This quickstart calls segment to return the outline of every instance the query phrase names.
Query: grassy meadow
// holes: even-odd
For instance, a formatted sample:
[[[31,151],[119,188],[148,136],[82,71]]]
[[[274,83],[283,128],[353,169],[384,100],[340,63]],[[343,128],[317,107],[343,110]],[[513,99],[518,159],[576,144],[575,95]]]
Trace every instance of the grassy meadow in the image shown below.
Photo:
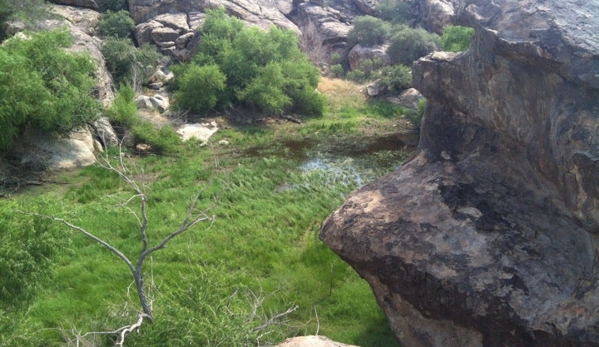
[[[399,347],[367,283],[318,239],[319,226],[357,185],[345,175],[330,175],[323,171],[300,169],[303,157],[284,145],[286,141],[310,139],[323,143],[335,139],[381,136],[395,132],[402,111],[381,103],[369,104],[355,84],[324,78],[319,88],[329,99],[328,111],[324,117],[308,119],[302,124],[273,122],[260,126],[226,126],[213,137],[207,147],[193,141],[179,145],[175,152],[164,155],[124,155],[132,177],[144,184],[149,199],[148,204],[150,243],[155,244],[179,226],[194,195],[204,188],[199,204],[206,209],[216,203],[211,213],[216,216],[215,222],[200,224],[172,240],[167,248],[154,253],[145,265],[155,320],[127,339],[126,346],[243,346],[274,345],[291,336],[320,334],[341,342],[368,347]],[[112,344],[110,335],[88,333],[112,330],[135,321],[139,304],[128,268],[116,256],[78,232],[56,224],[55,237],[58,241],[49,273],[26,306],[4,312],[0,322],[0,346],[102,346]],[[141,249],[138,223],[131,211],[137,211],[139,205],[130,187],[113,172],[95,165],[77,171],[58,174],[45,186],[25,188],[0,200],[0,204],[18,210],[61,217],[86,229],[120,249],[132,259]],[[380,168],[373,173],[378,176],[388,173],[393,168]],[[111,149],[107,154],[116,161],[119,152]],[[270,319],[289,309],[293,311],[277,319]],[[23,219],[38,218],[22,214]]]

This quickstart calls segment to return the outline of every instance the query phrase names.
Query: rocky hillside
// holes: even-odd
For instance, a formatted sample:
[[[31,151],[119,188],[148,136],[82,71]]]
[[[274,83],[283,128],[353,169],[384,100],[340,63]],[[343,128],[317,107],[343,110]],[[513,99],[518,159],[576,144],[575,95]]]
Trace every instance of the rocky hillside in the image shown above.
[[[464,54],[435,53],[414,64],[414,84],[428,99],[418,153],[397,172],[354,193],[339,210],[333,213],[322,226],[321,238],[369,282],[404,346],[599,346],[599,209],[599,141],[597,137],[599,72],[599,8],[594,2],[573,0],[519,1],[464,0],[456,3],[455,12],[460,22],[476,28],[474,47]]]

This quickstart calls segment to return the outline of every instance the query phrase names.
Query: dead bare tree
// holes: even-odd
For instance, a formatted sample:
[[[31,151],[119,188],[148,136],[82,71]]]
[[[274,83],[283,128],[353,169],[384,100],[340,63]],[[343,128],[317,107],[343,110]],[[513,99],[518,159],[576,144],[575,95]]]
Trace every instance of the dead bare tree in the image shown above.
[[[189,206],[185,217],[177,229],[166,236],[158,243],[151,247],[148,237],[147,231],[149,224],[147,205],[148,199],[145,186],[140,180],[136,180],[133,173],[125,162],[126,158],[123,152],[119,150],[119,155],[116,160],[117,164],[113,164],[107,154],[100,159],[99,165],[118,174],[120,178],[133,189],[134,194],[121,205],[126,208],[134,215],[139,224],[139,234],[142,248],[136,260],[132,261],[120,250],[106,241],[98,237],[91,232],[62,218],[19,211],[18,212],[45,218],[64,224],[71,229],[81,233],[103,246],[120,258],[129,268],[135,284],[141,310],[135,322],[112,331],[87,333],[83,335],[78,334],[77,347],[79,343],[79,338],[92,334],[108,334],[116,336],[115,346],[122,346],[127,335],[139,329],[144,321],[153,323],[152,304],[148,297],[144,273],[144,263],[149,256],[159,250],[164,249],[172,239],[187,231],[198,223],[209,222],[211,228],[216,216],[207,214],[217,205],[216,199],[208,208],[202,209],[198,208],[198,203],[210,184],[208,184],[194,196]],[[139,208],[137,212],[128,206],[133,200],[139,200]]]

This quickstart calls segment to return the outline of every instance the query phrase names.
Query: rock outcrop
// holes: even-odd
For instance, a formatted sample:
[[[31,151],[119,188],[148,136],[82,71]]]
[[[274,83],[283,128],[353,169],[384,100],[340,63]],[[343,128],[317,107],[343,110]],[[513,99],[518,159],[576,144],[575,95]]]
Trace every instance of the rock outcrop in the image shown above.
[[[302,336],[300,337],[290,338],[286,340],[282,343],[275,347],[359,347],[357,346],[344,344],[342,343],[336,342],[326,337],[322,336]]]
[[[118,139],[109,123],[105,118],[101,118],[89,127],[75,130],[68,137],[61,137],[34,129],[29,129],[19,139],[10,155],[21,164],[36,170],[57,170],[70,169],[93,164],[95,160],[95,153],[102,150],[103,145],[118,145]],[[56,19],[43,21],[37,25],[48,30],[65,27],[70,31],[73,39],[73,45],[66,51],[89,54],[98,67],[97,73],[98,85],[96,92],[98,99],[106,106],[110,105],[114,98],[112,79],[105,66],[104,58],[100,50],[101,42],[95,35],[95,28],[99,19],[100,14],[92,9],[68,6],[52,5],[52,11],[64,19],[60,20]]]
[[[436,52],[414,63],[414,85],[428,99],[418,151],[409,162],[393,174],[356,192],[322,224],[321,238],[369,282],[396,335],[406,347],[419,346],[467,347],[472,346],[599,346],[599,90],[599,7],[592,2],[573,0],[463,0],[459,5],[458,20],[477,29],[472,49],[462,54]]]

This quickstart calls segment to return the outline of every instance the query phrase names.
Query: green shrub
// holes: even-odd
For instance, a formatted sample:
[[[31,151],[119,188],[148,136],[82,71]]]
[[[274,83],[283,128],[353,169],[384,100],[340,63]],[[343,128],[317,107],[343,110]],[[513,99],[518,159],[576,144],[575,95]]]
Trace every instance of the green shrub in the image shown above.
[[[105,110],[105,116],[109,118],[111,122],[123,126],[130,127],[134,124],[136,120],[137,108],[134,100],[135,98],[135,93],[133,89],[130,85],[121,85],[111,106]]]
[[[389,23],[381,19],[370,16],[364,16],[362,17],[357,17],[354,21],[353,26],[350,30],[347,37],[349,47],[351,47],[357,44],[368,46],[370,46],[384,43],[389,37],[391,27]]]
[[[440,39],[441,44],[444,50],[454,52],[466,51],[470,47],[474,33],[474,29],[469,27],[457,26],[446,26],[444,30],[443,34]]]
[[[177,80],[173,86],[176,91],[177,99],[174,106],[179,109],[190,109],[201,114],[206,114],[211,108],[222,109],[231,104],[239,104],[265,113],[279,114],[290,111],[307,112],[318,115],[323,114],[324,104],[315,89],[318,83],[319,73],[299,48],[296,34],[273,27],[267,32],[254,27],[245,27],[241,21],[228,16],[221,9],[208,11],[205,23],[201,29],[202,40],[197,53],[190,64],[172,68]],[[217,83],[206,79],[208,72],[216,78]],[[201,100],[193,102],[199,95]],[[222,80],[226,85],[221,89]],[[216,73],[216,67],[220,70],[220,74]],[[303,105],[310,105],[307,109]],[[215,104],[214,97],[218,99]],[[317,109],[322,104],[323,108]]]
[[[345,71],[342,65],[340,64],[335,64],[330,67],[330,72],[334,77],[341,78],[345,77]]]
[[[162,58],[161,54],[156,50],[155,46],[145,45],[137,49],[129,38],[124,38],[108,37],[102,46],[101,51],[105,58],[107,69],[111,74],[116,85],[135,83],[139,84],[143,83],[158,64]]]
[[[355,82],[362,83],[366,82],[367,81],[367,77],[365,72],[359,69],[355,69],[355,70],[347,72],[346,77],[348,79]]]
[[[400,92],[411,87],[412,87],[412,79],[411,68],[407,66],[403,65],[395,65],[393,66],[386,66],[381,69],[380,78],[380,85],[390,92]]]
[[[439,39],[438,35],[430,33],[420,28],[415,29],[407,27],[402,27],[396,34],[391,37],[390,41],[390,45],[387,51],[392,64],[396,64],[411,65],[415,60],[436,50],[440,45]]]
[[[214,64],[201,66],[192,63],[191,65],[184,70],[178,82],[179,89],[175,94],[175,99],[180,108],[188,109],[195,113],[203,115],[214,109],[218,101],[226,86],[226,77],[220,70],[219,66]]]
[[[92,76],[96,73],[96,66],[87,55],[67,53],[64,49],[71,45],[71,36],[66,30],[58,30],[29,34],[31,38],[25,39],[14,37],[6,41],[0,48],[0,124],[0,150],[10,149],[18,135],[28,126],[33,126],[49,132],[60,134],[66,134],[74,128],[89,123],[98,117],[100,106],[92,94],[97,82]]]
[[[123,10],[116,12],[108,11],[102,14],[101,18],[98,24],[99,33],[106,38],[109,37],[124,39],[125,38],[132,38],[135,30],[135,23],[127,11]]]
[[[150,145],[155,152],[170,152],[174,150],[176,146],[180,141],[179,137],[171,126],[167,125],[158,128],[150,122],[137,116],[137,108],[135,102],[135,93],[133,89],[130,85],[121,85],[114,101],[112,105],[105,111],[105,115],[110,119],[111,123],[130,130],[134,137],[135,143],[144,143]]]
[[[127,0],[96,0],[96,2],[101,12],[109,11],[113,11],[128,10],[128,4]]]
[[[16,204],[4,202],[0,207],[0,244],[0,272],[2,276],[0,288],[0,312],[17,308],[31,299],[40,285],[50,274],[49,268],[56,249],[66,240],[60,238],[57,226],[49,220],[17,213],[10,209],[17,209]]]
[[[395,24],[402,24],[408,21],[414,15],[409,3],[405,1],[401,0],[380,0],[376,8],[377,17]]]
[[[150,145],[153,152],[157,153],[172,152],[181,141],[174,129],[169,125],[165,125],[159,128],[150,122],[140,118],[134,124],[131,129],[136,143],[142,143]]]

